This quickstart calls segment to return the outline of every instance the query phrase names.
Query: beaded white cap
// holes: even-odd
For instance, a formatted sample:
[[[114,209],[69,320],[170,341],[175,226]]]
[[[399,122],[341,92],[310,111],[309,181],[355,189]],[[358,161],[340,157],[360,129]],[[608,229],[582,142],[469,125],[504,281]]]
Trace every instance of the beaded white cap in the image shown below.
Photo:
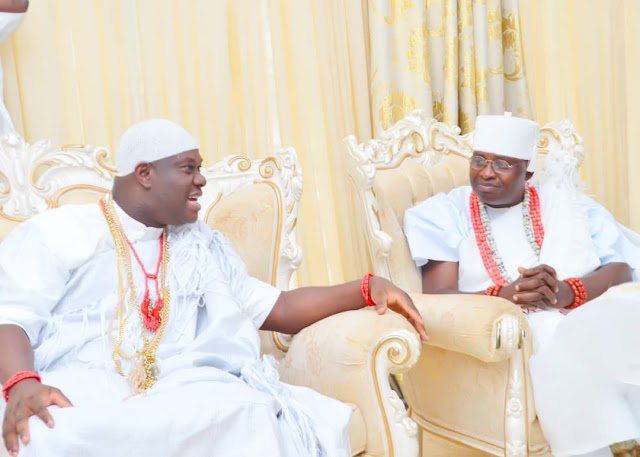
[[[474,150],[530,161],[526,171],[534,172],[536,167],[537,151],[537,145],[539,133],[539,125],[535,122],[527,119],[515,117],[508,111],[503,115],[481,115],[476,118],[473,146]]]
[[[173,122],[166,119],[151,119],[133,125],[127,129],[121,138],[116,149],[116,167],[118,171],[118,176],[124,176],[133,172],[138,164],[145,162],[151,162],[163,159],[184,152],[200,148],[198,142],[184,128]]]

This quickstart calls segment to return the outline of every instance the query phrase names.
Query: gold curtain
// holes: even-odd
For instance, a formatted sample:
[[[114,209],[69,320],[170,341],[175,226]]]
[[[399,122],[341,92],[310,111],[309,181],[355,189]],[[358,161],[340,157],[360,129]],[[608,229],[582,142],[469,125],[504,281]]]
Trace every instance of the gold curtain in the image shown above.
[[[517,0],[369,0],[368,19],[370,34],[372,118],[376,134],[385,129],[414,109],[421,108],[443,122],[460,125],[463,133],[473,129],[477,114],[500,114],[506,110],[523,117],[531,117],[527,85],[525,77]]]
[[[261,0],[51,0],[32,2],[24,23],[8,44],[2,48],[6,101],[18,131],[30,141],[46,138],[59,145],[82,143],[114,147],[121,133],[132,123],[153,116],[167,117],[180,123],[200,139],[205,164],[212,164],[228,154],[245,154],[252,157],[264,157],[280,146],[295,146],[303,167],[305,184],[298,231],[305,258],[297,279],[300,285],[336,283],[363,274],[366,265],[353,254],[350,240],[359,235],[352,226],[344,199],[346,192],[342,138],[353,132],[361,138],[371,138],[367,77],[366,8],[360,1],[326,0],[313,1]]]
[[[582,177],[589,191],[623,223],[640,231],[640,130],[640,17],[640,2],[632,0],[520,0],[525,60],[535,119],[541,123],[564,118],[570,119],[583,138],[587,157],[582,168]]]

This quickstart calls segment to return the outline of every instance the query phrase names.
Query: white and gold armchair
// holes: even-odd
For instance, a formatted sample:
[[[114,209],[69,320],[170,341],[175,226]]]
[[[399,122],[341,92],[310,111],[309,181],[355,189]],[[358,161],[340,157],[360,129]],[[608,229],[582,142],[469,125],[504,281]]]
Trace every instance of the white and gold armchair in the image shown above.
[[[354,311],[326,319],[304,330],[294,337],[262,331],[263,351],[275,355],[279,360],[283,381],[306,386],[350,404],[353,410],[350,433],[353,455],[411,457],[418,456],[417,428],[389,383],[389,373],[403,374],[417,361],[420,351],[419,339],[413,328],[399,315],[391,313],[381,316],[372,311]],[[202,171],[209,183],[203,190],[201,218],[227,236],[246,263],[251,274],[282,289],[288,289],[291,276],[302,260],[301,250],[296,241],[296,222],[302,190],[302,175],[294,149],[284,149],[265,159],[253,160],[240,156],[230,157]],[[38,213],[63,204],[93,202],[110,189],[115,171],[110,164],[110,153],[107,149],[85,146],[53,147],[47,140],[29,144],[16,134],[0,137],[0,240],[17,224]],[[2,445],[0,455],[6,455]]]
[[[415,111],[375,139],[359,144],[353,135],[345,139],[350,160],[349,178],[355,195],[374,273],[386,277],[410,293],[425,319],[431,342],[423,346],[420,358],[416,365],[397,379],[409,408],[409,417],[419,425],[421,439],[436,436],[495,455],[514,457],[551,455],[536,417],[527,367],[531,346],[527,321],[518,307],[503,299],[468,295],[422,295],[420,273],[412,259],[403,231],[404,214],[407,209],[434,195],[468,183],[468,159],[472,152],[472,133],[462,136],[458,127],[450,127]],[[541,161],[550,150],[573,154],[581,161],[583,154],[582,141],[568,121],[550,123],[542,128],[538,146]]]

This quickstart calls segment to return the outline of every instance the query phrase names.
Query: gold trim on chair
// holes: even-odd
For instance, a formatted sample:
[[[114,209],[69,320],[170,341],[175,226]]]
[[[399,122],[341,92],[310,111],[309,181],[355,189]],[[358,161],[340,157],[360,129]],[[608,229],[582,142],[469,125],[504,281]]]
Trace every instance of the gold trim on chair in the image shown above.
[[[372,352],[371,361],[371,373],[374,384],[374,388],[378,404],[382,414],[382,420],[386,438],[386,444],[389,457],[395,457],[395,450],[393,434],[388,418],[393,416],[388,409],[387,402],[384,400],[380,383],[377,362],[380,351],[386,346],[393,345],[387,349],[387,359],[390,363],[390,367],[403,367],[408,364],[412,365],[417,359],[419,355],[419,348],[417,355],[414,348],[412,348],[410,342],[406,337],[398,335],[390,335],[377,342]],[[392,373],[392,370],[386,373],[387,378]],[[411,337],[416,337],[406,332]],[[405,409],[405,415],[408,415]]]
[[[4,212],[3,208],[0,208],[0,217],[1,217],[10,221],[19,223],[23,222],[28,218],[20,218],[12,216]]]
[[[61,197],[70,192],[78,190],[86,190],[103,194],[110,192],[110,190],[105,188],[93,185],[87,184],[76,184],[61,189],[50,199],[47,202],[50,208],[54,208],[59,207],[59,201]]]
[[[216,197],[214,201],[209,205],[205,213],[204,217],[204,221],[208,221],[211,213],[217,205],[222,199],[223,197],[223,193],[219,192]]]
[[[277,283],[277,271],[279,263],[281,241],[283,234],[283,198],[279,188],[273,182],[266,180],[256,180],[255,183],[259,184],[261,183],[269,185],[273,190],[276,196],[277,202],[277,228],[275,240],[275,246],[272,271],[272,276],[271,280],[274,287]]]

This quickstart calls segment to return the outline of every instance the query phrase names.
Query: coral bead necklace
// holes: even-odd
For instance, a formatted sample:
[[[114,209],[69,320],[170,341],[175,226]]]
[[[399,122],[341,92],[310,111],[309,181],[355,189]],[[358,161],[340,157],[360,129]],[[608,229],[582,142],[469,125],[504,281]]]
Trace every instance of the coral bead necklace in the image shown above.
[[[509,276],[501,256],[498,250],[492,230],[489,216],[486,205],[479,200],[476,194],[472,192],[470,198],[470,207],[471,219],[477,245],[479,249],[484,266],[495,286],[502,287],[514,281]],[[539,196],[535,188],[526,183],[522,205],[523,223],[527,239],[538,259],[544,239],[544,229],[541,218]]]

